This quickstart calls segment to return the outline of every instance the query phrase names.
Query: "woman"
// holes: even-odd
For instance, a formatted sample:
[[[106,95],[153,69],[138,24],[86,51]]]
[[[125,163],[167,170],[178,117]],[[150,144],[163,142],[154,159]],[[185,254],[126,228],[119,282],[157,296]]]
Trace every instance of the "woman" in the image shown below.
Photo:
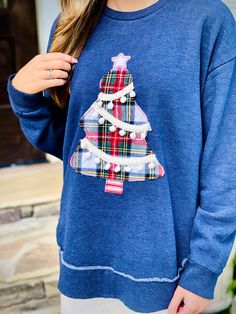
[[[122,0],[98,1],[61,0],[61,12],[53,23],[47,53],[38,55],[17,72],[9,76],[8,89],[11,105],[27,138],[36,148],[54,155],[63,160],[64,168],[60,216],[57,227],[57,239],[60,255],[60,274],[58,287],[62,295],[62,313],[93,313],[92,300],[99,297],[101,312],[110,314],[139,312],[198,314],[208,307],[213,296],[217,279],[223,270],[232,248],[236,230],[235,211],[235,189],[236,167],[234,154],[236,143],[235,125],[236,121],[236,38],[235,21],[228,7],[218,0],[192,0],[126,1]],[[121,301],[124,308],[108,307],[107,298]],[[82,299],[87,299],[84,310]]]

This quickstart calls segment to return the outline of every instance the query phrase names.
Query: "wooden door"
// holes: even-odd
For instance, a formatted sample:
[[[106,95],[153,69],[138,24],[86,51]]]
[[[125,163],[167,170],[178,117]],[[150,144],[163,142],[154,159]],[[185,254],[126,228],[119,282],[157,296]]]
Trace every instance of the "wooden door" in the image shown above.
[[[45,154],[34,148],[28,141],[21,130],[18,119],[13,112],[10,105],[6,85],[7,87],[7,80],[9,75],[16,72],[34,56],[38,53],[38,45],[36,19],[35,8],[35,4],[33,0],[0,0],[0,86],[0,167],[7,166],[13,164],[30,163],[32,162],[45,160]]]

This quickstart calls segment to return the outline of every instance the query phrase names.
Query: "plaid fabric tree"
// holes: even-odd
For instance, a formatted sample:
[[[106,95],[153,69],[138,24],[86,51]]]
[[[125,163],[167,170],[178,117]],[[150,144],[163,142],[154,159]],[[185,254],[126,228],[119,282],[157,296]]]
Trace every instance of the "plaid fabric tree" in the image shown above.
[[[106,179],[105,192],[123,194],[123,181],[141,181],[155,179],[164,176],[165,172],[163,168],[150,148],[148,148],[146,140],[147,132],[151,131],[151,127],[145,114],[136,102],[135,99],[136,94],[134,90],[133,78],[127,68],[127,62],[131,57],[120,53],[111,59],[113,62],[113,68],[103,76],[100,82],[101,91],[95,101],[83,115],[80,121],[80,126],[84,128],[86,135],[80,142],[70,159],[70,164],[79,174],[94,176]]]

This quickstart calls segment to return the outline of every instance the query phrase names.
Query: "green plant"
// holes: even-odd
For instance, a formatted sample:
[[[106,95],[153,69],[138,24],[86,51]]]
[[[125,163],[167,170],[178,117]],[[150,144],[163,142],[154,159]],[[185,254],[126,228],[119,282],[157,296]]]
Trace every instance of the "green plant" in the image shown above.
[[[227,288],[227,291],[231,293],[233,297],[236,295],[236,252],[234,256],[234,257],[231,262],[234,270],[233,273],[233,278],[231,282]]]
[[[236,252],[234,256],[234,257],[231,262],[233,264],[231,264],[233,268],[233,278],[229,285],[228,284],[227,291],[232,294],[232,298],[233,297],[236,295]],[[235,314],[233,313],[232,312],[232,305],[227,309],[216,314]]]
[[[233,276],[232,280],[229,284],[227,288],[227,292],[228,292],[232,295],[232,299],[236,294],[236,251],[235,254],[232,260],[231,261],[232,264],[231,265],[233,268]],[[236,314],[232,312],[232,303],[228,308],[222,311],[213,314]]]
[[[232,312],[232,304],[230,307],[223,311],[216,313],[217,314],[235,314],[233,313]]]

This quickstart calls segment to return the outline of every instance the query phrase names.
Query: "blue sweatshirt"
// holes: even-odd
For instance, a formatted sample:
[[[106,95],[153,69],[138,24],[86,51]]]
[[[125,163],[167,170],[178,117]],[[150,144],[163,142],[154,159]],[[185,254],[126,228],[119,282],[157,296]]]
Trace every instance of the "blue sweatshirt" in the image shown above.
[[[58,288],[64,295],[74,298],[110,297],[119,299],[132,310],[147,313],[167,308],[175,290],[178,285],[200,296],[212,299],[217,279],[225,267],[235,239],[236,220],[236,30],[234,18],[228,7],[219,0],[161,0],[139,11],[124,12],[105,7],[98,22],[73,70],[70,99],[67,109],[63,110],[56,106],[48,91],[30,94],[19,91],[10,83],[15,74],[9,75],[8,86],[9,99],[14,112],[18,116],[23,132],[31,143],[40,150],[54,155],[63,160],[64,170],[60,214],[56,231],[60,260],[60,272]],[[53,23],[48,44],[49,48],[60,13]],[[128,152],[123,145],[116,145],[116,140],[128,146]],[[136,164],[135,158],[144,158]],[[135,168],[139,163],[139,171]],[[116,188],[112,194],[112,186]],[[111,177],[113,172],[114,185]]]

